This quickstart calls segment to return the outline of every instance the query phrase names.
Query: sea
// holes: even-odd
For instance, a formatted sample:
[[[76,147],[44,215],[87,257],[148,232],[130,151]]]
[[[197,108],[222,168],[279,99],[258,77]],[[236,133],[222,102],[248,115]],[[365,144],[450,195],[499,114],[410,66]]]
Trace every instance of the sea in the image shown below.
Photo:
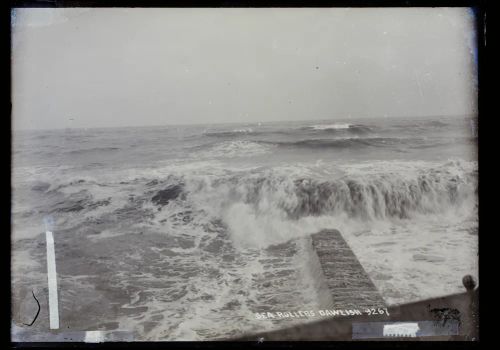
[[[338,229],[389,306],[465,291],[461,279],[468,274],[478,278],[478,188],[477,119],[473,116],[403,118],[391,117],[357,119],[215,124],[13,131],[12,170],[12,279],[14,304],[23,302],[21,291],[29,298],[34,285],[43,291],[47,282],[44,243],[46,229],[54,233],[59,286],[61,323],[77,328],[134,330],[141,340],[205,340],[230,338],[239,334],[284,326],[283,321],[257,319],[254,313],[320,309],[316,275],[308,268],[312,248],[300,241],[321,229]]]

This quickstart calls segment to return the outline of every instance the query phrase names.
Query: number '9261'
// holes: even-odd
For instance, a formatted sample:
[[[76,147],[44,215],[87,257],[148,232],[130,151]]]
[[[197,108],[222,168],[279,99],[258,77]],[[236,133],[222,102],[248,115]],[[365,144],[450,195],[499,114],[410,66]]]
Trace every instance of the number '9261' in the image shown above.
[[[368,308],[364,310],[364,313],[368,315],[385,315],[389,316],[389,312],[387,308]]]

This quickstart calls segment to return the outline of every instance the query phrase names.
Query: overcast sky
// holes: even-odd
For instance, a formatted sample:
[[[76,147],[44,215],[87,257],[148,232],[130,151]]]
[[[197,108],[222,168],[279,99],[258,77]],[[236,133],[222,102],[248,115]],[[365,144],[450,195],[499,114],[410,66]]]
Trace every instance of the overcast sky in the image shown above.
[[[335,119],[351,117],[389,116],[462,115],[477,112],[477,103],[474,34],[472,13],[468,9],[430,8],[382,9],[19,9],[12,12],[12,40],[13,124],[16,129],[153,125],[222,122],[250,122],[284,120]]]

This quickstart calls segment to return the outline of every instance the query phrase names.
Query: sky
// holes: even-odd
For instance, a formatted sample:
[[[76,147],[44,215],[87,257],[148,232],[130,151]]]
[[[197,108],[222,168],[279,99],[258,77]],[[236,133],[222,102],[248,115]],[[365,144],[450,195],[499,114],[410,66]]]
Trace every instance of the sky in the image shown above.
[[[477,110],[477,78],[474,21],[471,10],[463,8],[335,8],[213,9],[68,8],[64,9],[15,9],[12,13],[12,117],[14,129],[35,129],[138,126],[178,124],[237,123],[378,117],[403,117],[476,114]]]

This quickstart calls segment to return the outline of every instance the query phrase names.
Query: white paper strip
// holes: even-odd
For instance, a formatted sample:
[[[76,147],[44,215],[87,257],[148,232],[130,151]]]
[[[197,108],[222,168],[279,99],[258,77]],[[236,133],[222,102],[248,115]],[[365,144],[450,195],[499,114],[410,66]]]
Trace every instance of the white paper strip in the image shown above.
[[[395,323],[389,324],[384,325],[383,332],[383,336],[396,337],[417,337],[416,333],[420,330],[419,329],[418,323]]]
[[[46,231],[47,258],[47,273],[48,277],[49,299],[49,321],[50,329],[59,329],[59,321],[58,302],[57,279],[56,271],[55,254],[54,242],[53,233],[49,231]]]
[[[104,342],[104,335],[102,331],[86,331],[85,336],[84,342],[89,343],[97,343]]]

